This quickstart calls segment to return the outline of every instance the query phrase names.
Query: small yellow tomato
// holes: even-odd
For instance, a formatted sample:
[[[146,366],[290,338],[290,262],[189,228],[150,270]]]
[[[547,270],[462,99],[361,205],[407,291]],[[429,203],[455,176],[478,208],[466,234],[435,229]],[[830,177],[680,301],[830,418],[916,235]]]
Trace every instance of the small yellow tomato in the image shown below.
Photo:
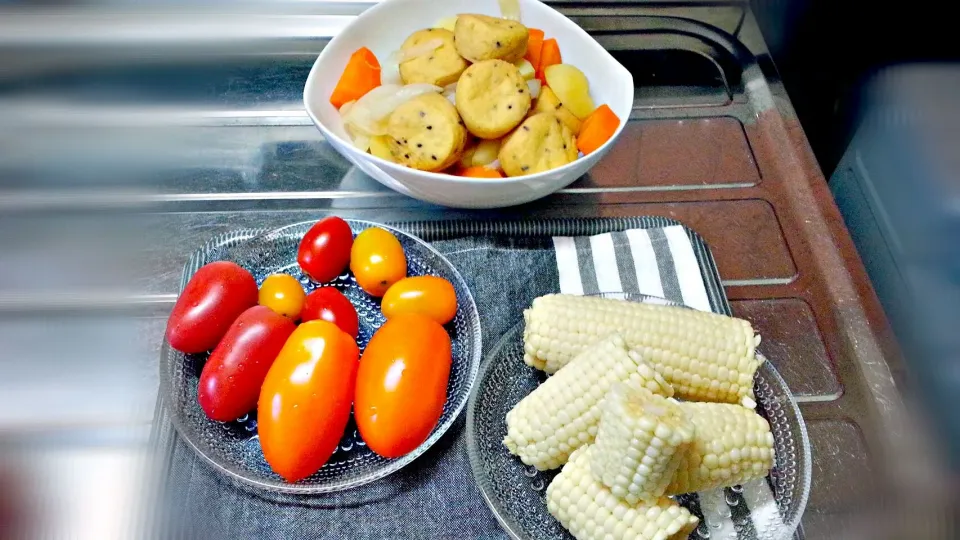
[[[265,279],[259,290],[258,303],[276,312],[293,320],[297,320],[303,307],[306,295],[300,283],[292,276],[288,274],[272,274]]]
[[[403,314],[415,313],[424,315],[441,324],[445,324],[454,318],[457,308],[457,300],[453,285],[446,279],[435,276],[416,276],[402,279],[389,288],[383,297],[381,307],[383,313],[387,319]]]
[[[398,239],[391,233],[381,228],[373,227],[363,231],[355,238],[351,249],[350,260],[350,268],[354,275],[357,282],[364,291],[375,297],[382,297],[389,287],[406,276],[407,266],[404,251]]]

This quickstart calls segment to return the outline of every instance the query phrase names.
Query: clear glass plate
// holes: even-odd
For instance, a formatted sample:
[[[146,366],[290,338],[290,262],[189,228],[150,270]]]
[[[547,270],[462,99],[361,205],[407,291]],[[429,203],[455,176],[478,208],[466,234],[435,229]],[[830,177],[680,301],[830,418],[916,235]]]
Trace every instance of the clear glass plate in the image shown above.
[[[544,373],[523,363],[523,322],[509,331],[493,348],[482,365],[476,386],[468,405],[467,428],[467,444],[473,474],[485,500],[504,529],[515,539],[528,540],[573,538],[547,511],[545,497],[546,487],[560,470],[541,472],[524,464],[508,452],[502,441],[506,434],[505,414],[547,378]],[[761,520],[753,519],[750,527],[738,527],[734,539],[778,540],[791,538],[799,524],[809,493],[811,478],[811,450],[805,426],[798,407],[784,381],[769,362],[764,362],[755,377],[755,391],[758,403],[757,411],[769,420],[775,441],[776,464],[767,478],[779,513],[779,519],[767,515]],[[630,293],[608,293],[601,296],[639,302],[678,305],[665,299]],[[690,538],[718,539],[719,535],[702,523]],[[731,507],[727,515],[735,515],[738,502],[739,486],[729,493],[725,503]],[[689,506],[692,501],[680,495],[677,502]]]
[[[463,279],[446,258],[420,239],[390,227],[365,221],[347,220],[355,234],[369,227],[376,226],[389,230],[398,238],[406,253],[409,276],[432,275],[444,277],[454,285],[458,301],[457,315],[446,327],[451,337],[453,360],[447,392],[447,399],[440,421],[428,439],[414,451],[400,458],[388,459],[378,456],[366,447],[351,419],[338,449],[327,463],[315,474],[294,484],[287,483],[272,471],[264,459],[256,432],[256,411],[228,424],[207,419],[197,401],[198,380],[208,354],[187,355],[171,349],[165,342],[161,360],[161,388],[174,425],[182,438],[205,460],[218,470],[241,483],[269,491],[304,494],[332,492],[356,487],[384,477],[400,469],[421,455],[447,431],[467,403],[482,357],[480,320],[476,305]],[[300,240],[314,222],[304,222],[209,249],[200,256],[192,270],[214,260],[231,260],[251,271],[259,284],[271,273],[288,273],[297,278],[308,292],[322,286],[333,286],[347,296],[358,311],[360,326],[358,343],[362,351],[375,330],[385,321],[378,300],[361,291],[349,270],[329,284],[316,284],[303,274],[295,258]]]

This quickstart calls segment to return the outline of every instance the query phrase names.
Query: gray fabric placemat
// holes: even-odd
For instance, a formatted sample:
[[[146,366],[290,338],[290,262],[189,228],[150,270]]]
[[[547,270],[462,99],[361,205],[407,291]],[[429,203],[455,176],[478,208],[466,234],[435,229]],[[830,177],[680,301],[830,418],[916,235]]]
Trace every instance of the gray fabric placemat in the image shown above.
[[[206,465],[176,434],[160,396],[152,440],[163,463],[164,484],[162,496],[164,537],[256,539],[332,538],[336,539],[463,538],[506,538],[475,486],[467,456],[463,415],[436,445],[406,468],[382,480],[345,492],[314,496],[294,496],[257,492],[235,483]],[[637,218],[554,220],[519,222],[423,222],[391,224],[431,242],[461,272],[477,303],[484,335],[484,354],[510,328],[521,320],[523,310],[538,296],[560,290],[553,236],[585,236],[630,229],[664,227],[678,224],[665,218]],[[714,311],[730,313],[711,254],[698,235],[687,229],[707,291],[710,306]]]

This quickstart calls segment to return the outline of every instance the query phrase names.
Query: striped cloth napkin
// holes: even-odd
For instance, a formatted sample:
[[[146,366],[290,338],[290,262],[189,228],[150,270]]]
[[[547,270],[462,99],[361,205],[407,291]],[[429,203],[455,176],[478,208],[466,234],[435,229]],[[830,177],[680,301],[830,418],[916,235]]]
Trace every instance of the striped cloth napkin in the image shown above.
[[[684,228],[678,225],[660,228],[636,229],[581,237],[553,237],[561,293],[580,295],[617,292],[638,293],[661,297],[704,311],[711,311],[705,284],[690,240]],[[759,538],[758,531],[778,530],[781,518],[769,482],[765,478],[751,481],[743,485],[682,496],[677,499],[701,519],[699,529],[690,538],[710,538],[714,540],[743,540]]]

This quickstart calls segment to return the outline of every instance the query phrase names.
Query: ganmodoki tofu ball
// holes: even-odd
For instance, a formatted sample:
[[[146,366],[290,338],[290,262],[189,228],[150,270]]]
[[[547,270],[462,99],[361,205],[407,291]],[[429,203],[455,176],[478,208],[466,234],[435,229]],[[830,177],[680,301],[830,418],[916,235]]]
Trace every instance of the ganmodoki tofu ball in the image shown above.
[[[458,82],[456,90],[456,107],[471,134],[484,139],[497,139],[509,132],[523,120],[531,105],[531,99],[529,89],[516,66],[502,60],[487,60],[474,64],[466,69]]]
[[[392,155],[397,162],[412,168],[427,171],[440,171],[458,161],[464,149],[468,135],[454,106],[440,94],[428,93],[412,99],[399,106],[389,117],[387,132]]]
[[[424,83],[445,86],[456,82],[468,64],[457,51],[454,44],[454,33],[448,30],[437,28],[430,28],[415,32],[407,38],[401,47],[401,52],[408,53],[432,41],[438,41],[443,43],[437,48],[400,63],[398,67],[403,84]]]
[[[490,16],[473,14],[463,14],[458,17],[454,30],[456,49],[460,55],[474,63],[486,60],[497,59],[513,62],[520,60],[526,53],[529,35],[529,30],[519,22]]]
[[[526,119],[515,131],[505,138],[499,154],[499,161],[505,173],[510,177],[533,174],[557,168],[575,161],[578,157],[575,137],[557,115],[548,112],[534,115]]]

